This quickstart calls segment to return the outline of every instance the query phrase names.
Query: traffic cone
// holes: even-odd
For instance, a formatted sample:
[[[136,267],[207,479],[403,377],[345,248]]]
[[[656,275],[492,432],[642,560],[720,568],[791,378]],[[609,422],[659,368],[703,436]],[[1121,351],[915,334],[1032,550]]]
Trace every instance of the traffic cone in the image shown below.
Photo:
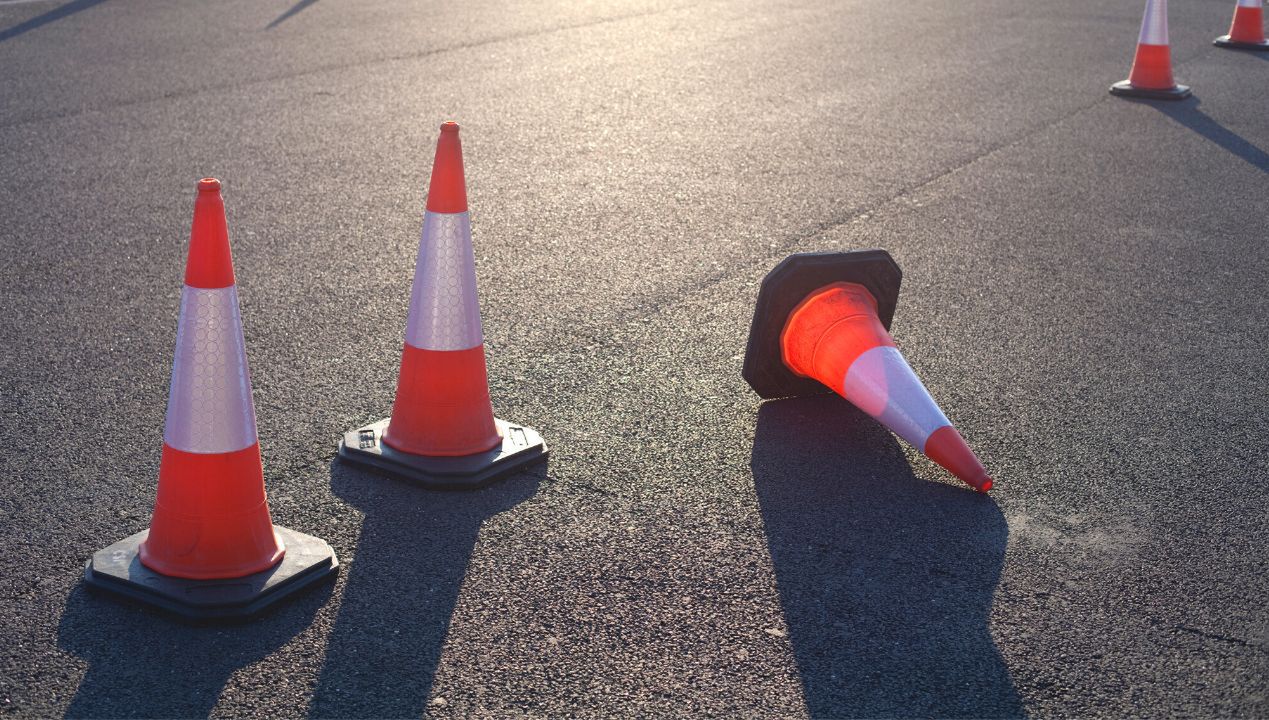
[[[896,348],[888,330],[896,307],[901,273],[895,261],[883,249],[841,253],[835,252],[795,254],[782,261],[763,279],[751,327],[742,375],[763,399],[811,395],[835,391],[978,491],[986,493],[994,483]]]
[[[435,155],[416,266],[396,397],[391,417],[345,433],[338,450],[341,457],[426,486],[448,488],[478,487],[547,458],[547,448],[536,430],[494,418],[489,394],[458,124],[443,123]]]
[[[272,524],[266,498],[259,444],[223,203],[218,180],[207,178],[199,181],[178,325],[155,507],[151,527],[96,553],[87,564],[85,578],[89,585],[196,619],[247,617],[337,572],[338,562],[327,542]]]
[[[1110,86],[1110,92],[1115,95],[1150,99],[1179,100],[1191,96],[1190,87],[1176,84],[1172,74],[1167,19],[1166,0],[1147,0],[1134,61],[1128,79]]]
[[[1269,51],[1269,40],[1266,40],[1263,27],[1263,11],[1262,0],[1238,0],[1229,34],[1219,37],[1213,41],[1214,45],[1227,48],[1260,51]]]

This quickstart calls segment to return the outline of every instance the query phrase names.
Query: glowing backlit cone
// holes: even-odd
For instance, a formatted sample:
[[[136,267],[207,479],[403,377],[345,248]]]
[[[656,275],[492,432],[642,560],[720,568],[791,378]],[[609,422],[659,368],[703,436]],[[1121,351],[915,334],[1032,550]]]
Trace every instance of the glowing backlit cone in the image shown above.
[[[1264,35],[1262,0],[1238,0],[1229,34],[1219,37],[1213,41],[1214,45],[1227,48],[1261,51],[1269,51],[1269,42]]]
[[[1179,100],[1191,96],[1190,87],[1175,83],[1172,72],[1168,31],[1166,0],[1147,0],[1134,61],[1128,79],[1110,86],[1110,92],[1115,95],[1151,99]]]
[[[150,529],[95,554],[85,574],[90,584],[194,618],[246,616],[337,571],[337,560],[325,541],[272,525],[266,500],[259,444],[220,183],[210,177],[199,182],[178,326],[154,514]],[[216,583],[226,579],[245,579],[263,575],[254,582]],[[199,587],[222,588],[200,594]],[[135,558],[139,567],[128,567]]]
[[[490,401],[458,124],[448,122],[442,125],[433,167],[416,267],[396,397],[390,418],[346,433],[340,447],[340,456],[425,485],[445,487],[479,486],[546,457],[546,446],[534,430],[495,419]]]
[[[993,481],[898,351],[887,329],[897,301],[900,271],[888,254],[880,250],[845,253],[810,253],[791,256],[775,268],[763,281],[753,321],[743,370],[745,379],[764,399],[823,393],[827,388],[838,393],[981,493],[991,489]]]

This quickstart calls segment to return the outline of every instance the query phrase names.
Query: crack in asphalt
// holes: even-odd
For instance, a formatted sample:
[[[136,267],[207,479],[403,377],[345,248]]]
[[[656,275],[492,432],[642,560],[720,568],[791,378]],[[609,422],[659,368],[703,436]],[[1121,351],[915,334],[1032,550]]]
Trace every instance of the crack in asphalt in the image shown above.
[[[354,68],[365,67],[426,58],[453,52],[548,35],[670,13],[700,6],[707,2],[695,2],[657,9],[521,32],[516,32],[410,53],[404,53],[360,61],[316,66],[308,69],[238,82],[223,83],[184,89],[92,107],[83,107],[31,117],[0,125],[0,131],[23,126],[115,110],[220,91],[237,89]]]

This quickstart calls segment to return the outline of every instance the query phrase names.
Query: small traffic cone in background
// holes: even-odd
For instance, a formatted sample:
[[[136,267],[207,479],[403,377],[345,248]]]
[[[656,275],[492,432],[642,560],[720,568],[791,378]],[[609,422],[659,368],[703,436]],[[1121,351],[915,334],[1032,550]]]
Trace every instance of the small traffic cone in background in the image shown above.
[[[1238,0],[1229,34],[1219,37],[1213,41],[1214,45],[1227,48],[1261,51],[1269,51],[1269,42],[1264,35],[1262,0]]]
[[[330,546],[322,540],[272,524],[265,494],[259,444],[224,210],[219,181],[209,178],[199,181],[177,333],[155,507],[151,527],[94,554],[86,566],[85,580],[91,586],[196,619],[232,618],[253,615],[281,599],[337,573],[338,562]]]
[[[443,123],[435,155],[416,266],[397,391],[391,417],[345,433],[338,450],[341,457],[426,486],[446,488],[475,488],[547,458],[547,448],[535,430],[494,418],[488,387],[459,129],[455,122]]]
[[[1166,0],[1147,0],[1136,52],[1129,78],[1109,87],[1112,95],[1150,99],[1179,100],[1191,96],[1190,87],[1175,83],[1172,72],[1168,34]]]
[[[748,341],[742,376],[761,397],[768,399],[820,394],[831,388],[978,491],[986,493],[994,484],[982,465],[928,393],[895,346],[887,330],[896,307],[901,273],[895,261],[883,250],[794,254],[780,263],[763,280]]]

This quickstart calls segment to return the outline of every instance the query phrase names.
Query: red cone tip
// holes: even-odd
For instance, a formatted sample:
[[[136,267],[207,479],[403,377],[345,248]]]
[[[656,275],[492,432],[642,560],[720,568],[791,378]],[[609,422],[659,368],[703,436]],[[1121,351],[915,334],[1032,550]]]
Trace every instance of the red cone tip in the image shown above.
[[[187,286],[206,289],[222,288],[232,286],[235,280],[228,238],[224,207],[220,192],[221,182],[213,178],[203,178],[198,182],[185,278],[184,282]]]
[[[981,493],[987,493],[995,482],[989,477],[981,463],[958,432],[952,426],[946,425],[933,432],[926,441],[923,453]]]
[[[468,210],[459,128],[457,123],[450,121],[441,125],[434,163],[431,175],[426,210],[439,213],[460,213]]]

